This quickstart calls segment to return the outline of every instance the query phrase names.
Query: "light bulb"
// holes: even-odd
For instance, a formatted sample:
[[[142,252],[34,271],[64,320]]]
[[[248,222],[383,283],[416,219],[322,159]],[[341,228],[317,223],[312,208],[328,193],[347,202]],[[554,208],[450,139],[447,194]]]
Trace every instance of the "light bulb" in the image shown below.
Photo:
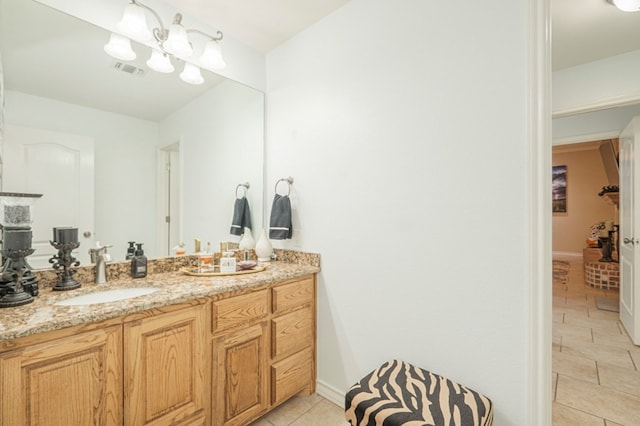
[[[180,74],[180,78],[185,82],[191,84],[197,85],[202,84],[204,80],[201,74],[200,68],[197,66],[187,62],[186,62],[183,70]]]
[[[122,19],[117,23],[117,27],[120,32],[137,40],[146,41],[152,39],[152,34],[147,25],[144,10],[139,6],[133,3],[131,3],[126,6]]]
[[[173,23],[170,28],[167,39],[162,45],[163,49],[167,52],[182,57],[187,57],[193,54],[193,49],[188,39],[186,31],[180,24]]]
[[[206,42],[203,53],[200,57],[200,63],[204,66],[208,68],[215,69],[224,69],[226,66],[226,64],[222,57],[221,48],[220,44],[215,40],[210,40]]]
[[[112,33],[109,41],[104,47],[105,52],[114,58],[126,61],[131,61],[136,58],[136,54],[132,49],[130,40],[124,37],[117,34]]]
[[[171,73],[174,71],[174,67],[172,64],[168,55],[156,49],[152,49],[152,53],[151,57],[147,60],[146,64],[155,71],[162,73]]]
[[[619,9],[626,12],[635,12],[640,10],[640,0],[613,0],[613,4]]]

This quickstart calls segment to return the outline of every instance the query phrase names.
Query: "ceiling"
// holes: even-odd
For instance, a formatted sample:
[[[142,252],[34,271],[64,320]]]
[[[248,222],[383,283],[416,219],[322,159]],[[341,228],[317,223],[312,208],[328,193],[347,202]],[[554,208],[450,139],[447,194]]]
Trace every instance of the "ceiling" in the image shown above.
[[[202,21],[265,53],[316,22],[348,2],[350,0],[246,0],[229,2],[229,0],[166,0],[176,8],[197,17]],[[640,13],[627,13],[620,11],[605,0],[550,0],[552,7],[552,35],[553,69],[557,70],[590,62],[607,57],[640,49]]]
[[[190,86],[179,80],[176,73],[165,75],[148,70],[141,79],[112,69],[117,61],[104,54],[102,48],[108,37],[106,30],[78,20],[33,1],[21,0],[0,0],[0,50],[2,54],[6,88],[154,121],[160,120],[223,79],[205,71],[205,86]],[[165,0],[180,11],[223,31],[225,35],[265,53],[317,22],[350,0]],[[640,48],[640,13],[626,13],[619,11],[604,0],[552,0],[553,64],[554,71]],[[134,43],[134,48],[139,50],[139,59],[133,62],[135,66],[146,69],[147,50]]]
[[[563,69],[631,51],[640,49],[640,12],[629,13],[620,11],[605,0],[551,0],[552,10],[552,65],[554,70]]]
[[[241,42],[265,53],[287,40],[304,29],[312,25],[343,5],[350,0],[193,0],[165,0],[170,4],[187,15],[193,16]]]

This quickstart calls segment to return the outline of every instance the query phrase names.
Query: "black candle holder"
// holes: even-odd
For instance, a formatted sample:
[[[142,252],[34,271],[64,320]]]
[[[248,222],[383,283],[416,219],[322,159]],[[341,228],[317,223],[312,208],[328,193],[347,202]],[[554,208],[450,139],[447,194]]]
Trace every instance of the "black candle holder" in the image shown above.
[[[602,256],[599,260],[599,262],[614,262],[614,259],[612,257],[612,250],[613,246],[612,242],[611,233],[609,233],[609,236],[605,237],[600,236],[599,239],[602,245]]]
[[[71,267],[76,267],[80,265],[80,262],[75,259],[71,254],[72,250],[78,248],[80,244],[79,242],[71,242],[61,243],[50,241],[51,245],[58,250],[58,254],[53,256],[49,261],[52,265],[53,269],[55,269],[58,276],[58,281],[53,288],[54,291],[64,291],[78,288],[82,285],[72,278],[77,271]]]
[[[23,276],[28,269],[25,258],[34,253],[35,249],[31,248],[19,250],[7,249],[0,250],[2,256],[11,260],[11,264],[2,272],[2,279],[10,282],[3,286],[3,294],[0,298],[0,308],[21,306],[30,303],[34,301],[33,295],[25,291],[23,284]]]

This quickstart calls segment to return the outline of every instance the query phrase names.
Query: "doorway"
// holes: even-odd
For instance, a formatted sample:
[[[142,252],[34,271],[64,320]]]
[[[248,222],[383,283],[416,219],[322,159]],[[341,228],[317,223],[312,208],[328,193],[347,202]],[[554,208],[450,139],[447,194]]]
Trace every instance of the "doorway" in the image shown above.
[[[554,135],[553,150],[565,154],[555,155],[553,165],[567,164],[567,188],[577,185],[576,174],[590,173],[591,183],[583,181],[578,184],[588,187],[586,197],[594,203],[589,207],[576,201],[574,192],[567,195],[567,215],[576,214],[576,209],[593,210],[589,220],[577,226],[585,237],[577,240],[574,246],[559,247],[554,245],[554,259],[565,260],[568,266],[569,282],[558,284],[558,268],[554,268],[552,327],[552,404],[553,424],[587,424],[591,422],[614,422],[620,424],[634,424],[630,419],[639,415],[636,392],[632,381],[640,378],[635,368],[633,345],[620,322],[620,314],[598,305],[598,299],[606,301],[614,300],[617,308],[619,295],[619,289],[604,288],[599,281],[595,289],[585,283],[586,271],[582,265],[586,258],[585,249],[589,235],[589,225],[609,219],[616,220],[616,210],[607,200],[607,196],[598,196],[604,186],[618,184],[607,176],[602,155],[599,148],[603,139],[616,138],[633,117],[640,114],[640,106],[626,106],[557,118],[553,119]],[[593,163],[581,172],[571,161],[572,156],[585,159],[589,154],[593,160],[601,162],[601,170],[592,171]],[[626,409],[612,409],[614,400]],[[552,233],[554,241],[559,231],[555,223]],[[554,221],[571,218],[557,217],[554,213]],[[598,394],[597,400],[589,395]]]
[[[158,248],[157,252],[162,255],[170,256],[175,255],[175,249],[182,241],[182,165],[181,145],[179,141],[175,143],[160,149],[158,157],[158,210],[159,214],[158,219]]]

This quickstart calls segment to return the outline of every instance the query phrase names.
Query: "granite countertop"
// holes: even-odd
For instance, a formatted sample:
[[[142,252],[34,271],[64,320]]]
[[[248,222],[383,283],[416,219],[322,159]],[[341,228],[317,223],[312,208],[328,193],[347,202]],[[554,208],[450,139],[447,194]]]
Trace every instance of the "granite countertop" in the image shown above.
[[[109,281],[102,285],[85,284],[79,289],[67,291],[54,291],[49,288],[42,289],[33,303],[17,307],[0,309],[0,340],[7,340],[49,331],[118,317],[155,308],[176,304],[229,292],[255,287],[319,272],[319,266],[305,265],[278,261],[271,263],[265,271],[250,274],[230,276],[201,277],[189,276],[179,272],[156,273],[140,279],[124,278]],[[76,296],[119,288],[132,288],[135,287],[156,287],[160,289],[151,294],[114,302],[75,306],[55,306],[56,302]]]

